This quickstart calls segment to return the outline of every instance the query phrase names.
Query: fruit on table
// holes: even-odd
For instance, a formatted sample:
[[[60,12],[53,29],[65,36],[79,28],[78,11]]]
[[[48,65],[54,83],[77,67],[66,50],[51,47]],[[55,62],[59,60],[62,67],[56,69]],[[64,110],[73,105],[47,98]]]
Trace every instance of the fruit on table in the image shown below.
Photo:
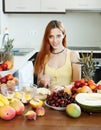
[[[43,105],[43,101],[38,99],[31,99],[30,102],[29,102],[32,107],[32,108],[36,109],[38,107]]]
[[[35,111],[31,110],[27,111],[24,115],[25,118],[31,120],[36,120],[36,118],[37,116]]]
[[[80,93],[76,95],[75,99],[76,101],[84,111],[91,112],[101,112],[101,94],[99,93]]]
[[[72,91],[72,95],[77,94],[78,92],[80,92],[82,87],[84,87],[83,89],[84,89],[83,91],[86,92],[86,88],[88,93],[88,87],[89,87],[90,89],[89,89],[89,92],[90,92],[90,89],[92,90],[92,92],[95,92],[97,87],[97,84],[92,80],[89,79],[89,80],[86,80],[86,79],[77,80],[74,83],[73,87],[71,88],[71,91]],[[88,87],[84,87],[84,86],[88,86]]]
[[[64,92],[69,93],[67,94],[72,95],[71,88],[64,88]]]
[[[25,109],[25,107],[23,103],[18,99],[14,98],[11,98],[13,99],[9,102],[10,106],[12,106],[15,110],[17,115],[21,115]]]
[[[36,112],[37,116],[44,116],[45,114],[45,108],[42,106],[40,106],[36,108]]]
[[[0,118],[4,119],[5,120],[9,120],[13,119],[16,115],[16,112],[14,108],[8,105],[6,105],[1,107],[0,108]]]
[[[0,100],[1,104],[8,105],[9,105],[9,101],[6,96],[5,96],[1,94],[0,95]]]
[[[66,92],[63,91],[65,90],[60,90],[56,92],[54,92],[51,94],[47,96],[46,101],[47,104],[54,107],[66,107],[68,104],[76,102],[75,101],[75,99],[70,95]]]
[[[101,84],[98,84],[97,87],[97,93],[101,93]]]
[[[91,88],[87,86],[83,86],[83,87],[78,88],[77,93],[92,93],[92,89]]]
[[[80,106],[75,103],[72,103],[66,106],[66,112],[69,116],[73,118],[77,118],[80,117],[81,113],[81,109]]]

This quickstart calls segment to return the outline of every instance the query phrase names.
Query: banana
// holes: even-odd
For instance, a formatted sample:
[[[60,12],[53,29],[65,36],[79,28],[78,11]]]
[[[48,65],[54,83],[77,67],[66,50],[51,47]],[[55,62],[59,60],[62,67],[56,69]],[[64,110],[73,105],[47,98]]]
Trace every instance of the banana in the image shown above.
[[[1,94],[0,95],[0,102],[1,102],[5,105],[9,105],[9,101],[6,96],[5,96]]]
[[[0,107],[4,106],[4,105],[0,100]]]

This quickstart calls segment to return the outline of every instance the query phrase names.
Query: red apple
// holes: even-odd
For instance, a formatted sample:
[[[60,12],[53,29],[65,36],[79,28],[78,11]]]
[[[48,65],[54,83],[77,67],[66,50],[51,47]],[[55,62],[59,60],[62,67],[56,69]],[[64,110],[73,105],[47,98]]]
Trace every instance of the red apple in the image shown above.
[[[81,87],[81,81],[80,80],[76,80],[74,83],[74,86],[77,88]]]
[[[0,66],[2,66],[3,70],[7,70],[8,69],[8,65],[5,63],[4,63]]]
[[[6,76],[5,76],[1,78],[0,81],[2,83],[6,83],[7,81],[7,80]]]
[[[101,85],[100,83],[97,87],[97,89],[101,90]]]

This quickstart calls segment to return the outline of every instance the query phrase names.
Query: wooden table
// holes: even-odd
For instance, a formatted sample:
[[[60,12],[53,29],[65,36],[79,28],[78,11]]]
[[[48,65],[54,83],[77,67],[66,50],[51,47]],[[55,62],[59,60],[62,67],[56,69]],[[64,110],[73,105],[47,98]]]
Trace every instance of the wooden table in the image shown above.
[[[46,112],[45,116],[41,117],[36,117],[38,118],[34,121],[35,120],[25,120],[23,116],[22,115],[20,116],[16,116],[13,120],[7,121],[3,121],[5,120],[0,119],[0,130],[101,130],[101,113],[94,113],[91,115],[90,115],[87,113],[82,112],[82,115],[78,118],[77,119],[71,118],[68,116],[67,115],[65,111],[59,111],[51,109],[52,108],[45,107]]]

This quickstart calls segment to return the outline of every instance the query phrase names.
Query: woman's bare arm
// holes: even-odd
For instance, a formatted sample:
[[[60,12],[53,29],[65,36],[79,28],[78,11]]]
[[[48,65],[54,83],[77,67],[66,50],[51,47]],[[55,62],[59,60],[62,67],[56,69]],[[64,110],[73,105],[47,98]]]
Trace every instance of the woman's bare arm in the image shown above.
[[[72,76],[73,81],[81,79],[81,65],[80,64],[76,64],[77,61],[78,63],[80,56],[79,58],[79,53],[76,51],[71,51],[71,61],[72,65],[73,77]]]

